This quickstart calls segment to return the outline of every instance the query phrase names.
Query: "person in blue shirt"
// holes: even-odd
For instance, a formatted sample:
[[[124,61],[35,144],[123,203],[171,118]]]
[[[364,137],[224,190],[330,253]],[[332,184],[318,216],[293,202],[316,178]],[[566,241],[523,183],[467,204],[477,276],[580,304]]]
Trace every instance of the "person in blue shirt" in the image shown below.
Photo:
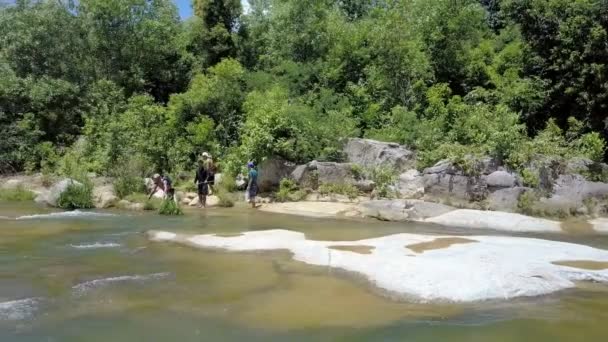
[[[258,173],[255,168],[255,164],[253,162],[249,162],[247,166],[249,171],[248,174],[248,184],[247,189],[249,201],[251,204],[252,208],[256,208],[256,198],[258,191],[258,185],[257,183]]]

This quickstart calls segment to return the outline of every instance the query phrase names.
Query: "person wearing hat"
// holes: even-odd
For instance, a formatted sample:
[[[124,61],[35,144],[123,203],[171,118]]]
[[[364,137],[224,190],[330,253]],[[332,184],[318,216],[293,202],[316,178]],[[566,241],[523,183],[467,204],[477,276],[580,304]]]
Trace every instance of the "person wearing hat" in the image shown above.
[[[206,182],[208,186],[212,193],[214,193],[215,173],[215,165],[211,156],[208,152],[203,152],[202,156],[203,164],[203,165],[207,172],[207,178]]]
[[[151,199],[154,194],[159,188],[163,190],[165,194],[165,199],[171,199],[176,200],[175,196],[175,191],[172,185],[171,179],[167,176],[162,175],[157,173],[152,178],[154,184],[154,188],[147,199]]]
[[[208,169],[206,168],[204,159],[200,157],[199,162],[199,166],[196,172],[194,181],[197,186],[198,192],[199,203],[198,208],[202,208],[206,207],[206,198],[209,193],[208,174]]]
[[[257,183],[258,173],[253,162],[249,162],[247,166],[248,166],[249,174],[248,172],[249,177],[247,189],[248,198],[253,208],[257,207],[256,206],[255,202],[258,191],[258,185]]]

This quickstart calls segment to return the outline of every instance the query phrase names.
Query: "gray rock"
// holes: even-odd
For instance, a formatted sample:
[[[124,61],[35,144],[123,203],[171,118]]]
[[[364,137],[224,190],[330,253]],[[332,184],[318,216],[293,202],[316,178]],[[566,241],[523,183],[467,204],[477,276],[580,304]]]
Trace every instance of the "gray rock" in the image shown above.
[[[375,200],[361,203],[362,213],[364,216],[389,221],[420,221],[430,217],[434,217],[446,213],[456,209],[445,205],[417,200]]]
[[[512,188],[508,188],[500,189],[491,193],[488,197],[489,207],[490,211],[491,210],[510,212],[516,212],[518,208],[518,204],[519,196],[525,192],[531,190],[531,189],[524,187],[514,187]]]
[[[354,185],[356,186],[359,191],[368,193],[373,191],[375,187],[375,183],[373,181],[369,180],[357,180],[359,181],[355,181]]]
[[[321,184],[348,184],[359,185],[364,188],[370,187],[370,184],[364,183],[358,183],[353,176],[352,169],[352,164],[348,163],[322,162],[313,161],[305,165],[301,165],[295,168],[291,173],[290,178],[297,182],[300,186],[305,187],[316,188]]]
[[[106,185],[102,186],[96,187],[93,190],[93,196],[95,207],[102,209],[108,208],[114,206],[118,200],[118,198],[115,194],[113,185]]]
[[[293,170],[295,169],[295,164],[291,163],[279,158],[269,158],[259,164],[258,171],[258,185],[261,192],[271,191],[277,188],[283,178],[288,178]]]
[[[415,167],[415,153],[404,146],[394,143],[390,143],[367,139],[351,138],[347,142],[343,148],[349,162],[357,164],[366,167],[375,167],[381,165],[391,167],[399,171],[403,171]]]
[[[67,190],[68,186],[72,185],[83,186],[83,184],[79,182],[72,179],[67,178],[55,183],[46,193],[42,193],[34,200],[38,203],[43,203],[56,208],[60,195],[66,190]]]
[[[515,186],[516,182],[516,177],[512,174],[508,172],[504,171],[495,171],[487,176],[485,180],[487,185],[490,187],[511,187]]]
[[[553,187],[553,191],[549,198],[541,198],[536,207],[551,214],[555,214],[561,212],[569,213],[574,212],[585,205],[585,201],[592,198],[596,198],[600,199],[608,196],[608,183],[587,181],[582,175],[560,175],[554,182]]]
[[[414,169],[405,172],[400,175],[398,181],[397,188],[401,198],[418,198],[422,197],[425,193],[425,184],[424,179],[418,171]]]

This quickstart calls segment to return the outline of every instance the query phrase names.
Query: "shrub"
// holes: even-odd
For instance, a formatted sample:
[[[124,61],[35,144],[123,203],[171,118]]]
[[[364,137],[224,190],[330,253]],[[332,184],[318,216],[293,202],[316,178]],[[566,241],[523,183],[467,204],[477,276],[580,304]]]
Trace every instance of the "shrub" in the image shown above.
[[[34,199],[35,195],[33,192],[26,189],[21,185],[20,185],[13,189],[7,189],[0,191],[0,200],[9,201],[30,201]]]
[[[67,186],[65,191],[60,194],[57,204],[60,208],[72,210],[75,209],[88,209],[93,208],[92,192],[92,188],[91,184],[87,183],[83,185],[79,185],[74,183]]]
[[[291,201],[295,202],[303,200],[306,197],[307,193],[305,190],[300,189],[294,181],[290,179],[285,178],[281,180],[279,190],[276,194],[276,200],[280,202],[284,202]]]
[[[280,184],[278,192],[276,193],[276,197],[277,201],[281,202],[285,202],[290,201],[290,197],[291,193],[297,191],[298,187],[293,180],[285,178],[283,178],[280,182]]]
[[[532,191],[526,191],[519,196],[517,206],[519,212],[523,214],[530,215],[534,215],[539,213],[533,208],[538,199],[537,195]]]
[[[521,174],[522,176],[524,185],[535,188],[539,186],[540,184],[540,177],[537,171],[527,168],[523,170],[522,170]]]
[[[216,194],[214,194],[218,197],[219,203],[217,204],[221,207],[233,207],[235,202],[233,197],[231,193],[227,191],[226,190],[225,188],[221,187],[217,187],[216,190]]]
[[[178,215],[183,215],[183,212],[179,205],[172,199],[166,199],[164,200],[163,200],[159,208],[159,214],[162,215],[172,216],[173,215],[177,216]]]
[[[160,207],[159,202],[152,200],[146,200],[144,203],[143,210],[147,211],[151,211],[156,210]]]
[[[128,175],[123,175],[116,178],[113,185],[117,196],[122,199],[134,193],[138,193],[145,192],[145,185],[142,178],[140,177]]]
[[[375,183],[375,188],[377,192],[377,197],[383,197],[390,198],[395,196],[391,188],[391,187],[395,182],[397,178],[397,172],[393,168],[385,166],[379,166],[370,170],[370,176],[371,180]]]
[[[351,172],[355,180],[360,180],[364,178],[364,171],[362,167],[360,165],[356,164],[352,164],[351,167]]]

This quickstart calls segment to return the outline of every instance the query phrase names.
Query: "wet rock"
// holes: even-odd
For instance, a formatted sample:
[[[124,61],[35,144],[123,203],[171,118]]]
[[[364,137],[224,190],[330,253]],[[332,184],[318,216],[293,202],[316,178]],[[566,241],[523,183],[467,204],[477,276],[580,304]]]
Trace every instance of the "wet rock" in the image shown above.
[[[351,138],[347,142],[343,148],[349,162],[357,164],[369,168],[381,165],[393,168],[397,171],[405,171],[415,166],[415,153],[404,146],[394,143],[390,143],[367,139]]]

